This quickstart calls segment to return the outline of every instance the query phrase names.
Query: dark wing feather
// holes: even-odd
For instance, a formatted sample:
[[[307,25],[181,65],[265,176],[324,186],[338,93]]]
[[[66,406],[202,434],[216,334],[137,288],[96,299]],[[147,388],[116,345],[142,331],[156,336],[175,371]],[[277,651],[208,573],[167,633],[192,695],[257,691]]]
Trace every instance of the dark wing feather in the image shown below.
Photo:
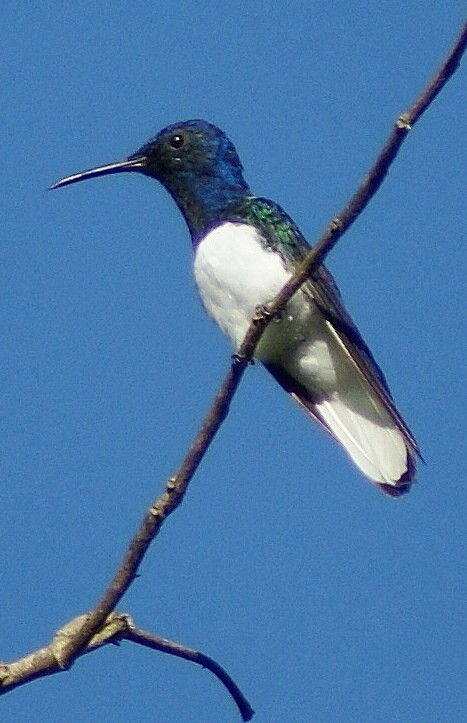
[[[415,438],[394,405],[390,391],[385,378],[366,343],[345,308],[338,289],[329,271],[323,265],[308,283],[303,285],[302,289],[312,297],[326,320],[361,374],[393,418],[413,453],[421,457]]]

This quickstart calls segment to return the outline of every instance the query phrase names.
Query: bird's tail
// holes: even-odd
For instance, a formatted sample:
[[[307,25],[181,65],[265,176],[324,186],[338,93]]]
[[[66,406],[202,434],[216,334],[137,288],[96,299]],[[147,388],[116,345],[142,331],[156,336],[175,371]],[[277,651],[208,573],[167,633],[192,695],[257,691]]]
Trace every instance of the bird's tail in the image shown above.
[[[300,406],[322,426],[343,448],[361,472],[389,496],[399,496],[409,491],[416,472],[417,449],[413,439],[404,425],[396,409],[390,410],[387,399],[383,400],[359,373],[352,374],[351,383],[337,386],[335,390],[326,395],[317,396],[298,382],[280,367],[265,363],[268,370]]]

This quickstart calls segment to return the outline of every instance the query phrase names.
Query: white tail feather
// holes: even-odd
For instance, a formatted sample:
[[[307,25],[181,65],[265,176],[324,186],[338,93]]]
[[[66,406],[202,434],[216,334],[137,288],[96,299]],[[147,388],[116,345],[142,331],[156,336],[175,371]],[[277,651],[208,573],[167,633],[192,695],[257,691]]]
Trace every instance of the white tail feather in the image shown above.
[[[408,452],[405,440],[402,434],[381,404],[373,410],[373,414],[368,414],[370,407],[366,404],[363,411],[335,393],[328,399],[315,405],[319,417],[332,434],[340,443],[363,474],[376,483],[396,485],[408,469]]]

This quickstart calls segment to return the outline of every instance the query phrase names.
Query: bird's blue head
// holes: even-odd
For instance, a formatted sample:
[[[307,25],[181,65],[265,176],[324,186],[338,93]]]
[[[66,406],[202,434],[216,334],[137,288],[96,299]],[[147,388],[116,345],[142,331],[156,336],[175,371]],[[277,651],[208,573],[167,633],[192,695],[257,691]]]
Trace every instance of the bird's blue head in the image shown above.
[[[172,195],[185,218],[195,242],[223,213],[228,206],[251,193],[243,177],[243,169],[235,148],[225,134],[217,127],[203,120],[190,120],[167,126],[152,139],[123,161],[89,170],[66,178],[54,185],[55,188],[99,175],[129,171],[136,171],[160,181]]]

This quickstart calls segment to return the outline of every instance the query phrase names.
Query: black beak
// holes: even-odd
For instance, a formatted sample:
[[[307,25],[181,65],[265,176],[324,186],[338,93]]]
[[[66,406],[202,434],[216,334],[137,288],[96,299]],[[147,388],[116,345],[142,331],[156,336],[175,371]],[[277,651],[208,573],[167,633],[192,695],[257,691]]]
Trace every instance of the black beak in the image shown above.
[[[145,166],[146,160],[145,155],[140,157],[132,158],[102,166],[87,170],[64,178],[51,186],[49,190],[53,190],[74,183],[99,176],[120,173],[124,172],[139,171]]]

